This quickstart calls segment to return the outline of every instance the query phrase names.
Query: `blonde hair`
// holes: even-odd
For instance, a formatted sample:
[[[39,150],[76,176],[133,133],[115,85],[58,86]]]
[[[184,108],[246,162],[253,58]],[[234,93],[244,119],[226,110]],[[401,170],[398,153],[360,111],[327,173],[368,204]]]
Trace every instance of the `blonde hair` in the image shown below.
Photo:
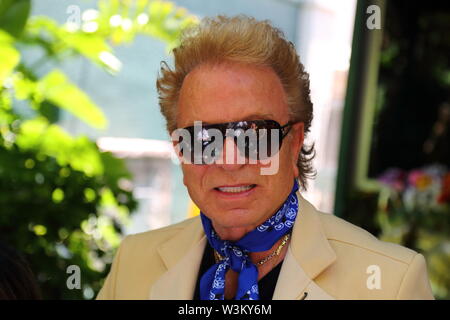
[[[313,107],[310,97],[309,76],[299,59],[293,44],[285,39],[282,31],[272,26],[269,21],[258,21],[251,17],[240,15],[232,17],[220,16],[203,19],[200,24],[186,30],[182,33],[180,45],[173,50],[174,58],[174,67],[173,71],[165,62],[161,62],[161,69],[157,81],[157,87],[161,111],[167,122],[167,130],[171,132],[176,129],[177,105],[180,90],[184,79],[190,71],[200,65],[208,63],[234,62],[260,66],[267,66],[273,69],[280,79],[287,97],[291,121],[303,122],[305,134],[309,132],[313,116]],[[311,162],[315,154],[314,144],[308,148],[304,144],[298,157],[299,179],[301,186],[306,189],[306,180],[315,174]]]

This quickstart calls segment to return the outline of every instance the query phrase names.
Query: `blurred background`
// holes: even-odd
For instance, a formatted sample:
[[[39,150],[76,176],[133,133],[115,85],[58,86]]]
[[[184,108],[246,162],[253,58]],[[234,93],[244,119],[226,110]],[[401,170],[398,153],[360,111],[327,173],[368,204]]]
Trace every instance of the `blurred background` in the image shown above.
[[[314,162],[318,177],[310,182],[305,197],[321,210],[341,217],[364,228],[381,239],[401,244],[425,254],[434,295],[441,299],[450,299],[450,64],[450,8],[446,1],[366,0],[180,0],[173,1],[139,0],[0,0],[0,241],[14,248],[27,259],[45,299],[93,299],[101,287],[119,243],[124,236],[173,224],[198,213],[182,183],[181,170],[174,158],[158,104],[155,84],[161,60],[172,64],[170,50],[177,45],[180,32],[206,16],[246,14],[259,19],[268,19],[294,43],[310,77],[314,119],[308,141],[316,144],[317,155]],[[70,289],[68,268],[73,265],[80,267],[81,283],[79,288]]]

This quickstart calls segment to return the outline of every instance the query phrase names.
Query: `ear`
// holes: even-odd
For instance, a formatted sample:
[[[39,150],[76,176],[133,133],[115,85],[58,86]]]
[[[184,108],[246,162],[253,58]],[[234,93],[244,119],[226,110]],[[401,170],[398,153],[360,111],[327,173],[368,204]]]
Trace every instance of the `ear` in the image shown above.
[[[297,165],[298,157],[301,151],[304,141],[304,125],[303,121],[298,123],[294,124],[291,129],[291,160],[295,177],[299,177],[299,171]]]

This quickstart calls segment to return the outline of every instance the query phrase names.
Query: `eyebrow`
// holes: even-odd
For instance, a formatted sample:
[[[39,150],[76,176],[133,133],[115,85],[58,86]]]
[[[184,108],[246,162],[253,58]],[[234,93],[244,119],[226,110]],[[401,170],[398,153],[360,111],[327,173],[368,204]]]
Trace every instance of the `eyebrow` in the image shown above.
[[[271,120],[275,117],[271,114],[252,114],[247,116],[242,120]]]
[[[225,121],[221,122],[219,123],[233,122],[245,121],[258,120],[273,120],[274,116],[271,114],[264,114],[254,113],[256,114],[251,114],[241,118],[233,120],[234,121]],[[202,123],[207,125],[212,124],[216,124],[220,122],[215,121],[215,122],[202,121]]]
[[[193,126],[195,121],[201,121],[203,125],[211,125],[220,123],[233,122],[245,121],[260,120],[272,120],[274,119],[274,115],[269,113],[253,113],[241,118],[233,120],[234,121],[214,121],[214,122],[199,120],[195,120],[190,124],[186,126],[180,127],[181,128],[185,128]]]

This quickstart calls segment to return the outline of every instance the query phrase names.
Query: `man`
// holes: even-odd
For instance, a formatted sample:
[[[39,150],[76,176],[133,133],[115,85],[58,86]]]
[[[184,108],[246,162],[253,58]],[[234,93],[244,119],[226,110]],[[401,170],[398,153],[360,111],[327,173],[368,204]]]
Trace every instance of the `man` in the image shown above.
[[[161,109],[181,160],[185,184],[192,199],[201,210],[200,216],[166,228],[129,236],[122,242],[98,299],[365,299],[433,299],[423,256],[400,246],[379,241],[367,232],[332,215],[319,212],[300,195],[306,187],[306,180],[312,173],[311,160],[314,148],[304,146],[304,135],[309,131],[312,119],[312,105],[309,95],[309,80],[292,44],[284,39],[283,34],[268,23],[241,16],[230,18],[220,16],[213,19],[204,19],[200,25],[184,34],[180,46],[174,50],[175,64],[173,71],[164,63],[157,83]],[[251,134],[237,142],[242,132]]]

